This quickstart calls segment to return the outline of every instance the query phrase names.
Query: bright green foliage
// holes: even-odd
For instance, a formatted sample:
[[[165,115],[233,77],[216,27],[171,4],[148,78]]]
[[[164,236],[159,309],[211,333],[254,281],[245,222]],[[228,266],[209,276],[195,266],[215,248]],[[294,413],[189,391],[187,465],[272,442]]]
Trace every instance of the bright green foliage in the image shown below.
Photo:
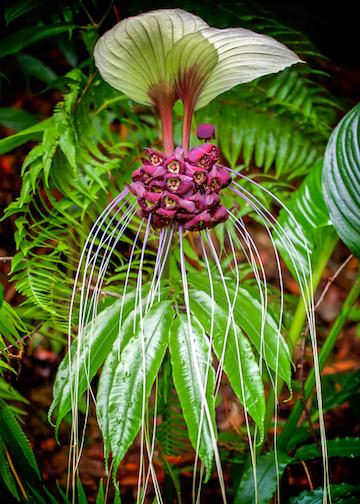
[[[290,389],[291,385],[291,373],[290,364],[291,360],[289,350],[276,321],[273,315],[269,309],[265,315],[265,319],[263,322],[263,309],[258,291],[254,287],[245,284],[239,288],[234,306],[234,318],[236,322],[247,335],[259,354],[261,347],[261,336],[263,330],[263,358],[270,369],[277,372],[287,384]],[[207,276],[197,274],[189,277],[192,279],[193,285],[199,287],[199,282],[202,290],[198,290],[194,291],[193,296],[196,301],[201,303],[205,306],[211,307],[212,303],[210,289]],[[224,289],[221,284],[217,284],[216,292],[214,292],[215,302],[219,304],[224,311],[228,311],[228,304]],[[227,286],[230,299],[234,301],[235,295],[235,290],[232,286]]]
[[[277,481],[282,475],[286,467],[292,460],[287,454],[277,451],[276,458],[273,451],[269,451],[264,455],[258,457],[256,469],[256,485],[258,494],[258,500],[256,500],[256,494],[253,471],[251,466],[244,472],[234,500],[234,504],[254,504],[258,501],[258,504],[268,504],[272,497],[277,487]]]
[[[247,339],[235,321],[228,316],[228,312],[214,301],[213,334],[213,347],[219,361],[223,363],[223,368],[236,395],[257,424],[262,440],[264,433],[265,400],[262,380],[254,354]],[[192,304],[192,309],[194,314],[199,320],[209,334],[211,334],[211,323],[212,319],[209,315],[209,306],[211,310],[212,304],[209,305],[209,297],[203,297],[201,293],[196,292],[192,292],[191,297],[194,301]]]
[[[273,232],[274,238],[278,249],[287,266],[295,278],[298,278],[295,271],[294,262],[296,265],[300,278],[308,277],[310,271],[309,264],[309,259],[314,266],[317,259],[322,253],[322,246],[325,238],[334,235],[334,233],[322,193],[321,186],[321,165],[318,165],[305,179],[299,188],[290,199],[287,205],[287,209],[281,209],[278,221],[275,227],[277,233]]]
[[[338,234],[354,255],[360,258],[360,103],[343,118],[334,131],[329,141],[325,154],[323,174],[323,186],[326,203],[329,209],[332,222]]]
[[[169,302],[161,302],[150,309],[141,322],[146,329],[146,333],[142,333],[139,327],[122,349],[116,341],[105,363],[98,390],[97,407],[98,418],[104,437],[105,447],[110,447],[113,457],[115,474],[119,464],[138,432],[143,420],[147,403],[153,384],[158,372],[168,344],[169,329],[173,315]],[[132,328],[129,327],[129,337]]]
[[[214,445],[217,439],[217,430],[215,420],[215,405],[214,394],[215,374],[212,364],[212,356],[209,341],[202,326],[194,317],[191,321],[191,334],[188,324],[187,315],[180,314],[172,323],[170,339],[170,349],[174,383],[188,428],[189,437],[202,462],[204,463],[207,473],[206,479],[210,478],[212,472]]]
[[[105,309],[95,318],[94,322],[89,322],[81,334],[82,341],[79,346],[77,338],[72,343],[70,351],[71,359],[71,364],[69,367],[69,353],[65,356],[58,369],[57,374],[53,389],[53,394],[54,398],[49,411],[49,416],[50,420],[54,410],[57,409],[56,425],[57,431],[62,420],[71,409],[71,398],[76,389],[80,398],[89,387],[92,379],[109,354],[114,343],[119,337],[119,315],[122,301],[117,301]],[[123,305],[123,317],[126,318],[134,309],[134,295],[128,295]],[[78,380],[77,387],[75,384],[75,366],[78,370]]]

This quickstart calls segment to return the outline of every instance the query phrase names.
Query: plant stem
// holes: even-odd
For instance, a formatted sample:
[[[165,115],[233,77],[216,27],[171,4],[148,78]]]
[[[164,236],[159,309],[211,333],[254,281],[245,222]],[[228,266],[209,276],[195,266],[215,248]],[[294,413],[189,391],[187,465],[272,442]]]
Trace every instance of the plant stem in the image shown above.
[[[330,258],[337,243],[337,237],[334,232],[330,232],[323,244],[322,251],[319,255],[318,260],[314,266],[311,280],[314,294],[319,284],[324,270]],[[287,340],[290,346],[290,352],[293,354],[296,344],[301,334],[306,318],[306,307],[305,302],[302,297],[300,297],[288,335]],[[266,403],[266,410],[264,424],[264,433],[265,431],[264,442],[266,439],[266,434],[269,430],[274,412],[275,402],[275,392],[273,388],[269,392]],[[283,386],[284,382],[283,379],[278,378],[277,395],[278,396]],[[258,449],[259,453],[263,445],[259,445]]]
[[[166,156],[171,156],[174,150],[174,146],[173,119],[173,103],[169,100],[165,100],[164,103],[159,106],[160,116],[161,121],[162,125],[162,131],[164,151]]]
[[[345,300],[338,316],[332,326],[319,354],[319,365],[320,371],[323,369],[334,347],[338,337],[342,329],[348,318],[350,311],[360,295],[360,275],[356,281]],[[293,432],[296,427],[301,415],[303,407],[302,401],[298,400],[294,407],[282,432],[278,440],[278,445],[279,449],[286,450]],[[315,385],[314,369],[311,369],[304,386],[304,400],[306,401],[311,395]]]
[[[184,154],[187,155],[189,147],[190,141],[191,126],[192,118],[194,110],[191,97],[190,98],[185,100],[184,105],[184,116],[183,123],[182,142],[182,146],[184,150]]]

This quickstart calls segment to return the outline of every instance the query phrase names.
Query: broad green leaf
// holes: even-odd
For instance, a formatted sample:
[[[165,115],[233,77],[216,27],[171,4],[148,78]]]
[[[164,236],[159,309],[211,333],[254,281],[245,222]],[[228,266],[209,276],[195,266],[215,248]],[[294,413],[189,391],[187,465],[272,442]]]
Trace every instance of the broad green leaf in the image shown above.
[[[247,339],[242,332],[238,325],[230,324],[227,335],[226,330],[229,316],[227,311],[223,309],[220,305],[214,302],[214,324],[213,347],[218,358],[221,358],[226,344],[223,367],[225,372],[234,391],[240,401],[245,407],[256,423],[260,432],[260,438],[263,439],[264,433],[265,401],[263,384],[258,365],[250,345]],[[211,327],[211,305],[207,296],[201,291],[191,292],[191,309],[209,335]],[[245,398],[243,394],[244,389]]]
[[[264,326],[263,357],[267,364],[273,371],[277,371],[286,384],[291,390],[291,359],[288,347],[283,337],[278,330],[278,325],[271,313],[269,309],[265,315]],[[243,286],[238,289],[237,299],[234,308],[234,313],[235,321],[248,336],[259,353],[262,345],[261,344],[262,320],[263,316],[261,303],[259,299],[259,294],[256,289]],[[211,295],[208,279],[204,278],[201,282],[201,289],[204,291],[197,290],[196,295],[202,298],[201,302],[211,307]],[[215,300],[222,308],[227,310],[228,305],[224,288],[218,284],[214,293]],[[199,274],[189,275],[189,279],[198,289],[200,286],[198,280]],[[233,300],[235,295],[235,288],[227,286],[231,300]],[[277,358],[278,353],[278,363],[276,362]]]
[[[104,504],[105,502],[105,497],[104,492],[103,481],[101,478],[99,485],[98,492],[96,498],[96,504]]]
[[[354,255],[360,258],[360,104],[358,104],[342,119],[333,132],[328,143],[325,154],[323,173],[323,187],[326,204],[329,210],[332,222],[338,234]]]
[[[41,136],[41,135],[47,128],[51,128],[53,122],[53,118],[48,118],[20,132],[0,140],[0,154],[6,153],[21,145],[22,145],[30,140],[38,140]]]
[[[40,6],[49,2],[49,0],[16,0],[18,1],[11,2],[11,4],[6,7],[4,12],[5,20],[7,25],[16,19],[23,16],[29,12],[35,9]]]
[[[215,410],[214,389],[215,375],[212,363],[212,357],[208,339],[203,328],[197,320],[192,316],[190,333],[186,314],[180,314],[174,321],[171,328],[170,341],[171,360],[174,384],[179,398],[193,448],[198,451],[199,457],[204,464],[207,472],[207,479],[211,476],[214,454],[214,444],[217,438],[217,430],[215,420]],[[207,411],[204,406],[203,395],[206,397]]]
[[[341,483],[339,484],[334,484],[330,485],[330,491],[332,499],[331,502],[334,504],[358,504],[360,497],[360,485],[353,485],[346,483]],[[324,500],[324,488],[318,488],[313,491],[305,490],[298,495],[290,498],[289,504],[323,504]]]
[[[11,34],[0,41],[0,58],[6,56],[19,52],[24,48],[35,43],[48,38],[53,37],[61,33],[71,30],[74,26],[73,24],[68,23],[64,24],[47,26],[34,26],[22,29]]]
[[[34,56],[23,53],[20,53],[15,56],[20,67],[26,76],[30,76],[35,78],[47,84],[50,84],[58,78],[57,74],[47,65],[39,59],[34,57]]]
[[[38,122],[38,119],[32,114],[24,110],[16,108],[2,107],[4,108],[0,108],[0,124],[5,126],[16,131],[22,130],[32,126]]]
[[[338,438],[331,440],[327,440],[327,450],[330,457],[340,456],[341,457],[348,457],[352,458],[356,457],[360,457],[360,438],[356,437],[357,438],[346,437],[348,438]],[[294,456],[298,459],[304,460],[316,458],[320,458],[321,454],[316,444],[302,446],[298,448]]]
[[[297,279],[293,262],[294,261],[302,279],[304,274],[309,279],[309,273],[308,254],[313,265],[317,258],[322,252],[322,244],[325,238],[334,233],[322,192],[321,181],[321,165],[318,165],[305,179],[297,191],[296,190],[286,205],[291,214],[283,209],[280,212],[276,227],[280,236],[273,232],[276,245],[282,257],[295,279]]]
[[[258,494],[258,500],[255,499],[256,493],[254,482],[253,467],[248,467],[244,473],[234,499],[234,504],[269,504],[277,488],[277,478],[280,479],[286,467],[293,459],[281,451],[277,451],[277,468],[276,466],[274,452],[272,451],[257,458],[256,463],[256,486]]]
[[[211,28],[200,18],[180,9],[162,9],[127,18],[116,25],[99,39],[94,52],[95,62],[104,80],[136,101],[148,105],[158,105],[165,100],[172,106],[177,98],[181,98],[184,102],[191,97],[196,108],[203,107],[218,95],[238,84],[248,82],[260,76],[279,71],[301,60],[294,53],[272,38],[239,28],[221,29]]]
[[[54,409],[58,407],[56,423],[57,430],[64,416],[71,410],[71,388],[73,385],[70,376],[74,376],[74,372],[75,360],[78,359],[78,367],[77,372],[79,377],[78,388],[78,394],[79,398],[88,389],[90,382],[110,352],[114,342],[119,335],[119,321],[121,305],[121,299],[103,310],[95,319],[93,323],[85,327],[82,336],[82,341],[81,348],[78,349],[77,339],[73,342],[70,350],[72,358],[71,368],[69,368],[69,356],[67,354],[59,366],[55,380],[53,390],[53,400],[49,412],[49,418],[50,420]],[[123,321],[134,308],[134,294],[130,293],[126,297],[123,310]]]
[[[140,428],[142,420],[143,393],[144,379],[146,383],[145,390],[145,399],[148,400],[152,387],[167,348],[169,337],[169,329],[173,315],[173,311],[169,302],[160,302],[152,307],[143,318],[145,349],[145,364],[143,360],[142,337],[138,328],[134,334],[132,326],[128,327],[127,336],[132,336],[124,348],[119,351],[118,345],[115,343],[112,350],[105,363],[98,387],[97,404],[98,421],[103,433],[106,455],[110,446],[112,452],[114,464],[114,474],[129,447],[134,440]],[[145,365],[146,376],[143,375],[143,365]]]

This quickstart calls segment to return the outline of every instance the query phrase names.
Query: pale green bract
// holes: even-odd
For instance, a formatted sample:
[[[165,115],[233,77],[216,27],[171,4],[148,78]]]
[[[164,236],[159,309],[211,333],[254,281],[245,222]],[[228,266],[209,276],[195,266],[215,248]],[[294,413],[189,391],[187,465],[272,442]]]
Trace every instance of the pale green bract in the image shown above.
[[[219,29],[210,27],[199,17],[180,9],[162,9],[128,18],[120,22],[102,36],[96,44],[94,55],[96,65],[103,79],[115,88],[139,103],[157,106],[158,99],[169,98],[172,103],[178,98],[184,99],[183,92],[196,94],[196,109],[203,107],[220,94],[239,84],[248,82],[265,75],[278,72],[301,61],[291,50],[270,37],[240,28]],[[187,79],[188,86],[184,90],[184,83]],[[187,75],[193,78],[186,79]]]

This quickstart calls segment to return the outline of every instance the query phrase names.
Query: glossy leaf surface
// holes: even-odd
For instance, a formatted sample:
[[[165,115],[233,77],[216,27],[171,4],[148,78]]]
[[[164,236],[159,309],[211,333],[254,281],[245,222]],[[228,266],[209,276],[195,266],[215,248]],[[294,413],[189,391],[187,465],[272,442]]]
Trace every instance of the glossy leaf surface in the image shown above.
[[[174,320],[171,328],[170,345],[174,384],[180,401],[183,413],[187,426],[190,439],[195,450],[199,446],[198,453],[207,470],[207,477],[210,477],[213,460],[213,443],[212,439],[217,438],[217,432],[215,420],[215,410],[214,389],[215,375],[212,363],[212,357],[208,339],[203,328],[194,317],[191,321],[192,331],[190,335],[187,316],[182,314]],[[205,394],[208,411],[206,415],[203,398]],[[195,370],[197,367],[199,371],[198,375]],[[189,339],[193,338],[193,344]],[[211,417],[211,424],[208,422]],[[200,425],[201,430],[199,435]]]
[[[332,134],[326,149],[323,172],[323,186],[326,205],[328,206],[332,222],[338,234],[354,255],[360,258],[360,104],[357,104],[340,122]]]
[[[123,348],[119,349],[115,342],[112,350],[105,363],[99,384],[97,399],[97,408],[98,420],[103,433],[106,455],[111,448],[113,456],[115,471],[129,447],[134,440],[140,428],[143,416],[143,393],[147,402],[153,384],[164,356],[169,340],[169,330],[173,315],[173,311],[169,302],[162,302],[153,306],[143,318],[144,335],[143,336],[137,327],[134,334],[133,325],[129,324],[124,335],[125,341],[130,338]],[[142,336],[144,340],[145,364],[143,360]],[[142,373],[144,364],[146,376]]]

